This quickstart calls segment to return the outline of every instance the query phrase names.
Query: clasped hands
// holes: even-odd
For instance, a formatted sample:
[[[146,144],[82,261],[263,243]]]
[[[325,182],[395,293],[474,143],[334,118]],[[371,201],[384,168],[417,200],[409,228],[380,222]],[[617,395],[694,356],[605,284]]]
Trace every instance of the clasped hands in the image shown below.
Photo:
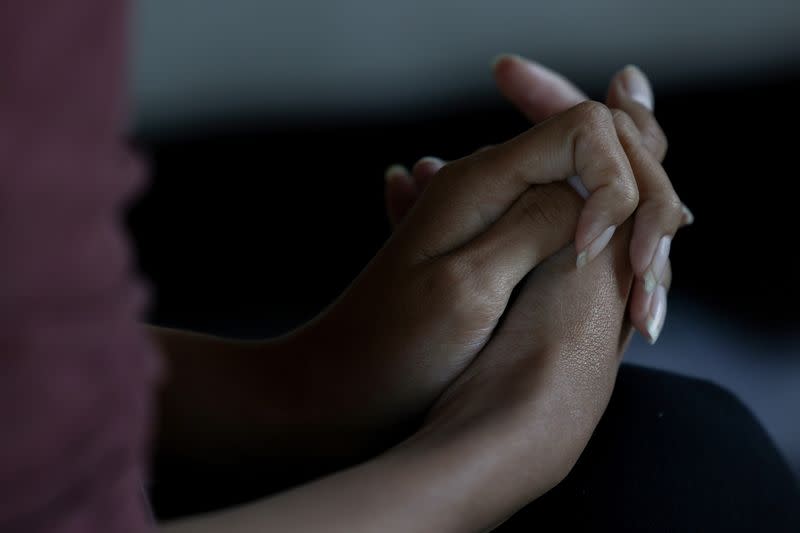
[[[341,297],[313,321],[286,337],[304,370],[303,384],[316,403],[306,419],[313,426],[335,428],[337,434],[366,439],[410,420],[420,422],[399,448],[447,447],[488,453],[508,481],[497,506],[514,508],[548,490],[570,470],[591,435],[611,395],[621,354],[634,327],[653,343],[663,327],[671,270],[668,258],[671,240],[681,226],[691,223],[691,215],[676,194],[661,164],[668,142],[653,115],[653,95],[646,77],[635,67],[626,67],[611,79],[606,104],[592,102],[562,76],[518,56],[502,56],[492,67],[499,90],[536,125],[514,139],[447,163],[429,156],[416,163],[410,172],[397,165],[387,171],[386,204],[395,231],[390,239]],[[566,181],[575,175],[585,188],[585,199]]]

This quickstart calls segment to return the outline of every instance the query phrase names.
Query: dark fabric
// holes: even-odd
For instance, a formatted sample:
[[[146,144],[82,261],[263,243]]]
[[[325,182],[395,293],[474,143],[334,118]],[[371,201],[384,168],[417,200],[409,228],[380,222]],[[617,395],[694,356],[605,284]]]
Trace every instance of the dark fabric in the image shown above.
[[[794,476],[759,423],[734,396],[714,384],[654,370],[623,364],[608,410],[584,453],[570,475],[560,485],[504,523],[497,531],[610,531],[684,532],[689,531],[741,531],[800,532],[800,492]],[[171,470],[151,492],[158,517],[166,518],[215,509],[259,497],[278,489],[289,487],[331,469],[324,459],[310,458],[309,467],[278,478],[269,467],[253,464],[239,471],[215,472],[198,465],[184,465],[176,469],[162,464],[162,473]]]
[[[708,382],[624,364],[607,411],[586,450],[569,476],[556,488],[515,515],[500,531],[646,531],[650,532],[725,531],[800,532],[800,490],[792,472],[760,424],[740,401],[721,387]]]
[[[14,0],[0,3],[0,425],[0,530],[4,533],[134,533],[152,529],[141,492],[152,397],[159,364],[153,347],[137,322],[146,301],[146,290],[131,273],[131,255],[120,219],[122,210],[143,180],[121,137],[126,118],[125,44],[126,8],[124,0]]]

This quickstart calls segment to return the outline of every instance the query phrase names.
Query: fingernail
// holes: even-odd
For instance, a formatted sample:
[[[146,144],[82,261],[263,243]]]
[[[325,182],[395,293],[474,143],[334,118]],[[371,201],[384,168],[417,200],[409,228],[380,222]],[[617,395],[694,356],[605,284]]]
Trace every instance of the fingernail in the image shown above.
[[[403,165],[395,164],[388,167],[384,175],[386,182],[390,181],[399,177],[407,177],[409,174],[406,168]]]
[[[437,171],[446,164],[442,159],[435,157],[431,156],[427,156],[422,158],[416,162],[412,171],[415,175],[418,167],[425,165],[433,168]]]
[[[577,176],[572,176],[567,179],[568,184],[573,187],[573,188],[584,200],[588,198],[590,194],[589,190],[586,187],[579,176],[575,175]]]
[[[682,225],[687,226],[685,225],[690,225],[694,223],[694,215],[684,203],[682,206],[683,219],[682,217]]]
[[[660,282],[663,275],[666,264],[668,258],[671,245],[671,236],[663,236],[658,243],[649,267],[645,273],[644,278],[645,286],[645,290],[648,294],[652,292]]]
[[[653,297],[650,310],[646,322],[646,327],[649,338],[647,340],[651,345],[656,342],[663,328],[666,316],[667,306],[666,287],[659,285]]]
[[[610,226],[601,233],[582,251],[578,254],[576,262],[577,268],[581,268],[593,260],[607,245],[613,236],[617,226]]]
[[[653,110],[653,93],[649,82],[643,72],[637,67],[633,65],[629,65],[623,69],[622,79],[624,88],[629,97],[633,100],[641,104],[651,111]]]

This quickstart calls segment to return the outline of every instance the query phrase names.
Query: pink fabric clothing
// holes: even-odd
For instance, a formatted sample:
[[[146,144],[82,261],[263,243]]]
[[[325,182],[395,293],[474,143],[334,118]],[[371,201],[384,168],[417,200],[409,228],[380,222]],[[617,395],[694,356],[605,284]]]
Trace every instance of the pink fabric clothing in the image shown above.
[[[138,322],[147,299],[145,287],[133,276],[131,251],[122,226],[122,209],[142,184],[141,173],[122,140],[126,118],[126,6],[123,0],[4,0],[0,6],[0,359],[0,419],[4,428],[0,445],[0,526],[2,532],[112,533],[149,531],[152,527],[141,494],[153,396],[159,365],[154,346]]]

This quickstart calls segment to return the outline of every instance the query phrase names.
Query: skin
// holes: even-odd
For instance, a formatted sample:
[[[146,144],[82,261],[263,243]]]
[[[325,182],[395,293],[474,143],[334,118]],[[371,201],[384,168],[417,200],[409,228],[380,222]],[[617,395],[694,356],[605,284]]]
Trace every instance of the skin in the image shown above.
[[[163,448],[209,460],[325,453],[353,457],[374,450],[401,436],[391,429],[423,426],[400,445],[363,464],[263,502],[173,526],[173,531],[250,531],[267,524],[277,529],[365,531],[379,529],[468,531],[491,526],[562,480],[584,447],[610,396],[621,350],[630,333],[624,318],[636,269],[630,260],[640,220],[624,222],[634,211],[629,204],[644,183],[651,184],[643,201],[651,201],[658,216],[643,221],[663,231],[654,221],[682,218],[680,205],[662,201],[665,175],[635,119],[596,103],[581,103],[511,140],[436,169],[414,196],[404,212],[388,210],[399,224],[392,238],[340,299],[312,323],[287,336],[269,342],[241,343],[154,329],[174,369],[164,393],[160,443]],[[591,227],[608,223],[609,216],[619,227],[610,241],[583,268],[575,269],[576,249],[567,246],[574,238],[588,243]],[[586,203],[562,180],[578,173],[594,192]],[[220,389],[220,374],[242,378],[221,394],[204,393]],[[488,497],[480,488],[502,478],[508,481]],[[525,279],[521,294],[509,308],[510,291]],[[315,513],[302,512],[314,500]],[[648,240],[653,228],[638,231]],[[390,207],[395,193],[386,188]]]
[[[637,226],[631,246],[631,259],[637,279],[630,308],[630,317],[633,324],[649,342],[654,342],[658,338],[648,327],[648,319],[654,306],[655,291],[646,292],[644,279],[653,257],[659,234],[674,237],[676,214],[679,210],[678,227],[690,224],[694,218],[686,207],[681,204],[660,164],[666,155],[668,144],[665,134],[652,114],[653,98],[649,83],[643,73],[635,67],[629,66],[617,73],[610,82],[606,102],[609,108],[625,114],[618,116],[620,138],[629,155],[636,153],[631,160],[639,191],[644,191],[636,216]],[[547,68],[518,56],[508,55],[499,58],[492,67],[495,80],[502,94],[512,103],[533,123],[541,122],[588,99],[585,94],[563,77]],[[397,227],[435,174],[446,164],[437,157],[424,157],[417,162],[410,173],[402,166],[394,165],[387,173],[386,198],[387,213],[393,226]],[[665,294],[671,284],[672,272],[668,258],[657,280]],[[632,95],[629,87],[637,85],[642,89]],[[645,150],[636,151],[632,146],[640,142]]]
[[[228,510],[179,521],[163,528],[170,533],[226,531],[240,533],[262,531],[264,527],[279,531],[384,531],[388,532],[441,531],[445,532],[486,531],[499,524],[520,507],[548,491],[566,476],[586,444],[610,397],[621,353],[620,346],[627,335],[625,311],[633,275],[627,260],[629,228],[626,224],[594,262],[579,271],[574,268],[574,253],[569,247],[547,260],[527,279],[506,320],[483,351],[447,389],[430,412],[422,427],[405,441],[369,461],[267,499]],[[577,222],[578,204],[569,213]]]

